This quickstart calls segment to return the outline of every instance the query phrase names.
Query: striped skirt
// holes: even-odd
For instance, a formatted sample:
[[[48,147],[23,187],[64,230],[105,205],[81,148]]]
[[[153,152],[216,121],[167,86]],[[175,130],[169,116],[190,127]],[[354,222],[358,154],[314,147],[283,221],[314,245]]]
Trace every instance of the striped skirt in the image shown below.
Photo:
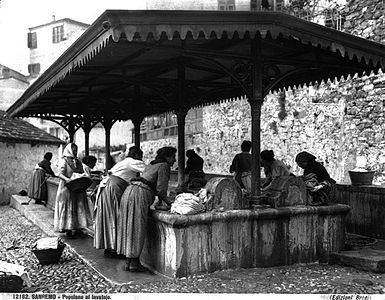
[[[127,186],[127,182],[119,177],[110,175],[105,187],[100,187],[100,191],[95,203],[94,214],[94,247],[98,249],[112,249],[116,250],[117,248],[116,242],[119,207],[121,197]]]
[[[126,189],[121,199],[118,225],[117,246],[117,250],[118,254],[123,254],[128,258],[139,258],[142,250],[147,233],[147,222],[149,209],[154,200],[155,196],[151,188],[142,182],[132,182]]]

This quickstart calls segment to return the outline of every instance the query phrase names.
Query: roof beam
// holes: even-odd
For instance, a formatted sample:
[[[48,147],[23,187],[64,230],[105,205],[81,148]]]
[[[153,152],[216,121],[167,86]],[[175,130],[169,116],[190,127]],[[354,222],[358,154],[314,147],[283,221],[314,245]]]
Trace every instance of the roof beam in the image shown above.
[[[96,79],[101,75],[109,72],[114,69],[118,68],[120,69],[122,65],[126,62],[134,59],[140,56],[147,51],[148,51],[148,48],[142,48],[135,51],[135,52],[116,63],[100,72],[92,77],[80,83],[79,86],[88,86],[92,81]],[[72,92],[77,90],[77,88],[76,88],[73,90],[69,92]]]

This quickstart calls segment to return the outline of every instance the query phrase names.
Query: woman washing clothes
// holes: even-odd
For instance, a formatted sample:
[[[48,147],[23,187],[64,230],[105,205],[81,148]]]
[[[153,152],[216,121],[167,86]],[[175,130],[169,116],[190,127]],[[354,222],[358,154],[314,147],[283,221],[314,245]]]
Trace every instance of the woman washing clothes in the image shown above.
[[[291,175],[291,174],[288,168],[282,161],[275,159],[275,156],[273,150],[265,150],[260,153],[261,162],[261,166],[263,166],[266,178],[265,182],[261,185],[261,187],[263,191],[268,190],[271,184],[274,179],[283,176],[287,176]]]
[[[250,151],[252,146],[251,141],[246,140],[241,143],[241,153],[236,154],[232,161],[230,168],[230,173],[234,173],[234,179],[239,183],[240,187],[244,189],[249,193],[251,192],[251,163],[252,159]]]
[[[317,162],[315,156],[305,151],[298,153],[295,160],[298,166],[304,170],[303,174],[303,178],[305,182],[308,191],[312,199],[310,203],[312,205],[321,205],[327,203],[329,199],[332,188],[332,186],[335,182],[330,176],[326,169],[321,163]]]
[[[114,165],[112,169],[108,172],[109,176],[100,183],[97,194],[94,210],[94,247],[98,249],[105,249],[104,254],[106,257],[119,258],[117,251],[117,237],[119,208],[122,195],[131,179],[136,177],[143,172],[145,165],[142,160],[143,154],[142,150],[135,146],[130,148],[126,158]]]
[[[150,164],[146,166],[141,177],[136,179],[131,180],[121,199],[119,215],[118,232],[117,240],[118,244],[118,253],[126,256],[126,270],[132,272],[144,272],[148,269],[141,265],[139,257],[140,257],[143,247],[147,232],[147,224],[149,208],[155,199],[156,194],[161,202],[165,202],[169,207],[171,203],[167,195],[168,183],[170,176],[170,169],[176,160],[175,156],[176,152],[176,148],[167,146],[158,150],[156,158]]]
[[[70,142],[64,149],[62,158],[59,163],[59,172],[58,176],[60,179],[56,199],[54,217],[54,230],[57,232],[66,232],[68,238],[75,238],[76,236],[81,234],[81,229],[86,228],[92,225],[92,220],[87,198],[86,191],[82,191],[74,192],[67,188],[66,183],[68,183],[75,174],[79,175],[84,173],[81,161],[77,157],[78,148],[76,144]]]
[[[33,199],[35,199],[35,204],[46,204],[47,200],[47,186],[46,181],[47,177],[52,176],[56,176],[51,168],[51,160],[54,155],[50,152],[46,152],[44,156],[43,160],[38,163],[35,167],[32,175],[30,183],[28,196]]]

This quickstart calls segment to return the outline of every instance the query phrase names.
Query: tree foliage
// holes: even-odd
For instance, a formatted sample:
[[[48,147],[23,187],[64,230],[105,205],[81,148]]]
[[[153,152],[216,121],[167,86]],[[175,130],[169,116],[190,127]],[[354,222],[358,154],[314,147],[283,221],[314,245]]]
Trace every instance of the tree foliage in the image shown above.
[[[341,7],[344,6],[341,0],[290,0],[288,4],[286,5],[286,9],[293,14],[299,17],[304,18],[310,21],[314,21],[318,17],[323,15],[326,19],[331,21],[334,26],[334,23],[340,15]]]

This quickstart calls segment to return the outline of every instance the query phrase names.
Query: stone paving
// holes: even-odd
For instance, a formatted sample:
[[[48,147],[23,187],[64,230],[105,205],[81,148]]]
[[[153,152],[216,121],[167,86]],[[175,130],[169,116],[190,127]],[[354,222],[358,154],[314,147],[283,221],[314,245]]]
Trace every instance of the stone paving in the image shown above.
[[[59,264],[41,266],[29,248],[38,239],[45,236],[44,232],[24,217],[16,210],[7,206],[0,206],[0,260],[25,266],[34,286],[23,288],[22,292],[71,293],[260,293],[321,294],[325,293],[340,294],[362,293],[367,294],[385,294],[385,275],[361,271],[348,267],[316,263],[266,268],[258,268],[223,271],[187,278],[159,280],[137,284],[129,283],[122,285],[113,284],[107,281],[85,263],[67,247],[64,251]]]

